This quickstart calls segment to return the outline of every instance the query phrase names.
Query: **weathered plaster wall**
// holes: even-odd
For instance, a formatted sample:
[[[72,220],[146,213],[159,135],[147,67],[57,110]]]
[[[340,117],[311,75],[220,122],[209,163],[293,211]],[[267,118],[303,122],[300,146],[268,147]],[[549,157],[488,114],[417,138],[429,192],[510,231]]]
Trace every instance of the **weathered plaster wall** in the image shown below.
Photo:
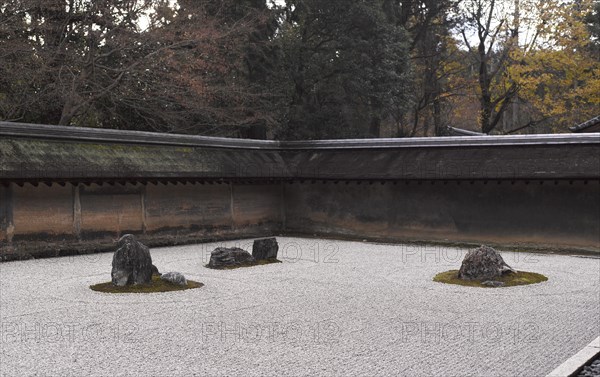
[[[82,185],[77,186],[52,184],[51,188],[43,184],[35,187],[31,184],[3,186],[0,192],[0,246],[3,256],[16,257],[20,254],[27,256],[58,255],[80,251],[87,252],[109,248],[117,238],[126,233],[133,233],[149,244],[173,244],[214,239],[269,235],[282,231],[282,200],[280,184],[260,185],[248,185],[228,183],[216,184],[170,184]]]
[[[83,185],[79,186],[79,193],[81,209],[81,236],[84,238],[93,238],[97,235],[110,234],[115,236],[127,233],[141,233],[143,230],[143,218],[141,193],[143,185],[139,185],[113,186],[93,184],[88,187]]]
[[[60,250],[110,247],[115,239],[126,232],[133,232],[150,244],[172,244],[212,239],[267,236],[284,232],[339,237],[353,237],[400,241],[440,241],[489,243],[509,245],[518,244],[600,250],[600,180],[550,181],[451,181],[397,181],[393,182],[325,181],[261,184],[150,184],[58,186],[32,185],[3,187],[0,193],[0,242],[5,252],[39,255],[60,255]]]
[[[231,228],[232,224],[231,213],[231,194],[229,185],[175,185],[171,184],[165,185],[147,185],[145,199],[147,228],[148,232],[191,229]]]
[[[12,241],[13,234],[14,230],[13,209],[13,193],[12,188],[9,184],[9,186],[0,186],[0,246],[7,243]]]
[[[261,185],[233,185],[232,189],[233,207],[233,220],[236,228],[242,228],[262,224],[272,229],[277,227],[281,229],[282,222],[281,215],[281,208],[283,204],[281,194],[280,184]]]
[[[65,186],[53,185],[49,187],[42,185],[35,187],[31,185],[25,185],[21,187],[13,185],[12,189],[13,195],[13,213],[14,239],[17,240],[27,236],[34,237],[39,239],[49,237],[53,238],[57,236],[67,235],[72,237],[73,233],[73,211],[72,186]]]
[[[521,244],[600,249],[600,184],[598,180],[590,181],[488,181],[426,181],[420,182],[414,181],[380,184],[356,183],[301,183],[285,186],[286,220],[286,230],[290,232],[396,240],[428,240],[470,242],[490,242],[498,244]]]

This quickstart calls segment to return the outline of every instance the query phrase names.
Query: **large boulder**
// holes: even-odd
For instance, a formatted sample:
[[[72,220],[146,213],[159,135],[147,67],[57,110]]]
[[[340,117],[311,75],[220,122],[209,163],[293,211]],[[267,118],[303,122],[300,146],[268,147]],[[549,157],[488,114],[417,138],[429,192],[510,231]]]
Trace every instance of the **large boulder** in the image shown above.
[[[150,284],[152,277],[152,259],[148,247],[137,241],[133,235],[128,234],[121,237],[118,242],[118,248],[113,256],[111,277],[112,275],[112,283],[117,286],[145,284]]]
[[[187,285],[187,281],[184,275],[178,272],[168,272],[161,275],[161,279],[165,281],[169,282],[173,284],[185,286]]]
[[[458,274],[458,278],[465,280],[493,280],[505,274],[515,272],[512,268],[505,263],[499,252],[490,247],[484,246],[469,251],[464,258]]]
[[[255,240],[253,244],[252,255],[256,260],[276,259],[279,248],[276,238],[267,238]]]
[[[211,254],[210,260],[208,266],[210,268],[214,268],[218,269],[233,266],[238,266],[244,263],[248,263],[255,262],[254,257],[247,251],[236,247],[232,248],[227,248],[219,247],[214,250]]]

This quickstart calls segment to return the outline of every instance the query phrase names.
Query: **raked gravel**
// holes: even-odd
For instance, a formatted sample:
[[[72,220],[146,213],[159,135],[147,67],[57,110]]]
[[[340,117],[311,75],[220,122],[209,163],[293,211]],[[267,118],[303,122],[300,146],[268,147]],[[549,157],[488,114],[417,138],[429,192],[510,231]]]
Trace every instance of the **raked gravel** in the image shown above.
[[[0,265],[0,317],[1,327],[0,374],[4,376],[247,376],[260,375],[279,376],[328,375],[345,376],[544,376],[600,334],[600,259],[580,257],[503,252],[504,260],[514,268],[545,274],[550,280],[541,284],[507,288],[484,289],[441,284],[431,281],[435,273],[458,268],[466,250],[435,246],[393,245],[279,237],[281,263],[234,270],[211,270],[204,267],[212,250],[218,246],[239,246],[251,250],[252,240],[152,249],[153,260],[161,272],[178,271],[206,285],[200,289],[156,294],[108,294],[91,291],[89,285],[110,280],[111,253],[5,263]]]

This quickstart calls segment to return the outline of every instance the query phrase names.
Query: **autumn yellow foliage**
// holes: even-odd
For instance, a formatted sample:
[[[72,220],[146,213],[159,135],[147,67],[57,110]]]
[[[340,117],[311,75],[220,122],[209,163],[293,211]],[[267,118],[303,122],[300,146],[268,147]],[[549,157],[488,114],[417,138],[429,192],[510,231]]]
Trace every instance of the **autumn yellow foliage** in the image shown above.
[[[545,17],[553,22],[542,22],[538,30],[540,38],[532,49],[525,51],[521,49],[513,51],[512,61],[516,62],[509,67],[509,75],[519,86],[519,96],[530,103],[542,117],[552,119],[552,123],[556,125],[556,131],[565,131],[566,126],[576,124],[598,115],[600,111],[600,56],[594,56],[593,49],[589,48],[591,37],[583,16],[592,9],[592,0],[582,0],[580,4],[572,3],[555,2],[553,7],[547,6]]]

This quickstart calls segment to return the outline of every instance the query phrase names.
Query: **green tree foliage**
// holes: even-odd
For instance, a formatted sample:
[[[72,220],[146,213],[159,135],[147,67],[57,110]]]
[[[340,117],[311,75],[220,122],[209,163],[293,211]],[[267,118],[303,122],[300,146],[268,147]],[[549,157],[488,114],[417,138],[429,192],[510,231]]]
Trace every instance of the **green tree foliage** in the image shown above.
[[[600,101],[600,2],[596,0],[392,0],[208,0],[6,0],[0,3],[0,120],[69,125],[245,137],[269,135],[287,139],[307,139],[445,135],[448,124],[494,133],[559,131],[597,114]]]
[[[590,43],[593,54],[600,60],[600,0],[596,0],[593,5],[593,9],[592,9],[586,14],[585,19],[588,26],[591,37]]]
[[[277,41],[280,47],[281,59],[276,81],[282,89],[282,98],[288,105],[282,120],[279,137],[290,139],[359,138],[379,135],[380,122],[396,107],[407,107],[409,102],[410,66],[408,50],[410,40],[404,29],[387,20],[380,1],[340,0],[323,1],[317,0],[289,0],[287,4],[285,17]]]
[[[406,29],[410,37],[410,53],[414,69],[414,78],[411,91],[415,95],[408,113],[405,109],[399,109],[392,115],[396,125],[396,136],[415,136],[420,131],[426,136],[431,134],[439,136],[446,134],[448,103],[447,99],[455,90],[450,79],[454,72],[448,67],[456,51],[450,32],[456,22],[457,6],[460,1],[450,0],[385,0],[384,9],[390,21]]]

